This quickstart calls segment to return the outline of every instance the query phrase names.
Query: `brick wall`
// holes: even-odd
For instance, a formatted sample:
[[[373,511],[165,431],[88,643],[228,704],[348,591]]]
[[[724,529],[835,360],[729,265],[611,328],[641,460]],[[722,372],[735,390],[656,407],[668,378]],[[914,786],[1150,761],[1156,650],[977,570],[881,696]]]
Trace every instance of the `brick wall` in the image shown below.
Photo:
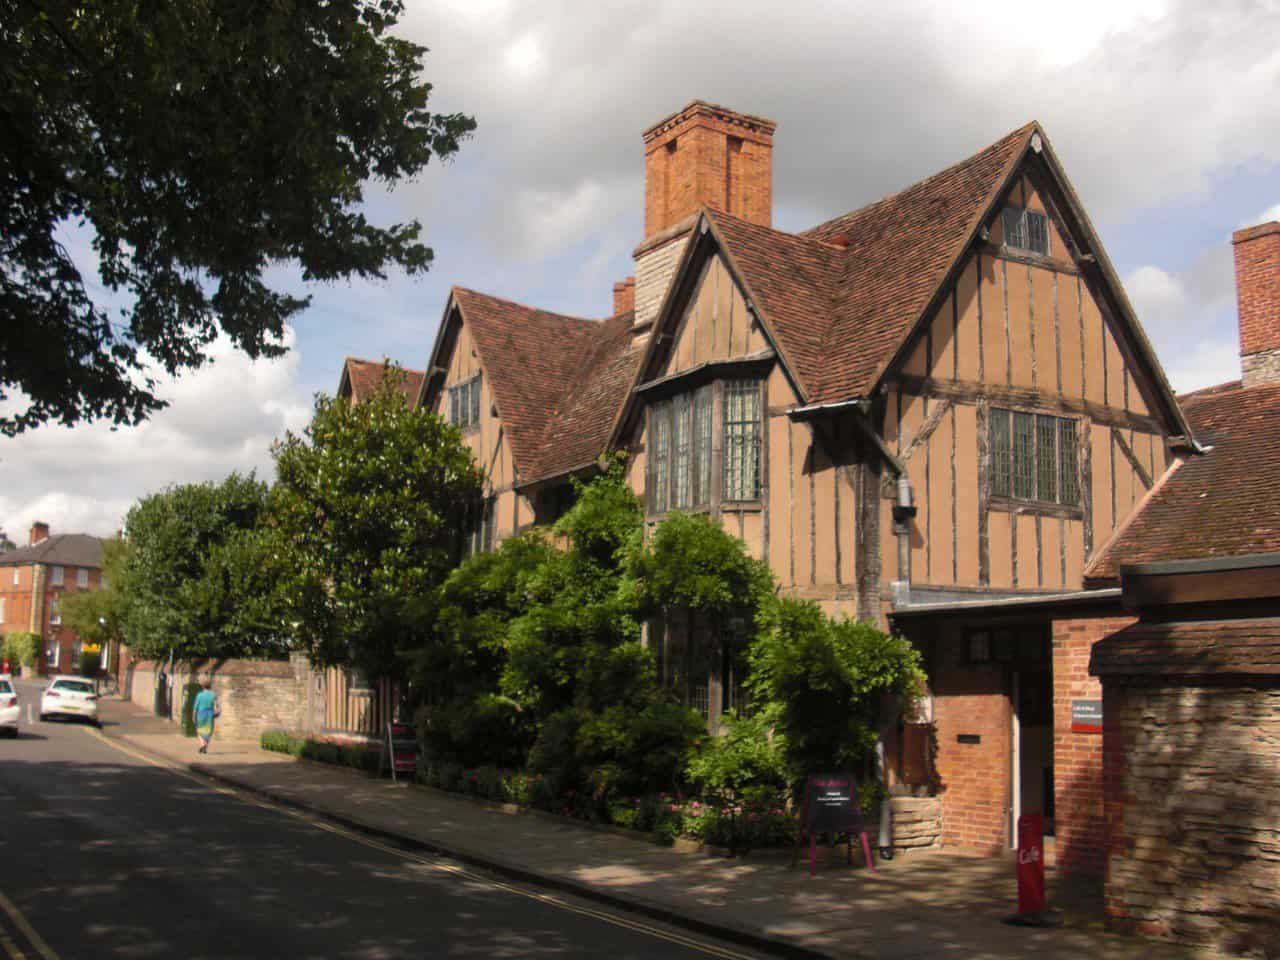
[[[1267,382],[1280,382],[1280,222],[1274,221],[1235,232],[1233,239],[1242,362],[1245,386]]]
[[[1158,938],[1205,944],[1232,955],[1270,956],[1280,941],[1280,684],[1280,679],[1220,682],[1211,687],[1162,681],[1139,685],[1120,677],[1108,677],[1104,704],[1109,833],[1105,907],[1112,927]]]
[[[1071,700],[1102,700],[1102,688],[1098,679],[1089,675],[1089,657],[1095,642],[1133,622],[1131,618],[1097,618],[1055,621],[1052,625],[1054,726],[1055,862],[1060,871],[1066,873],[1102,873],[1105,861],[1106,821],[1103,799],[1103,738],[1101,734],[1071,732]]]
[[[959,643],[944,646],[948,653],[933,665],[931,679],[937,747],[935,762],[942,801],[942,845],[987,853],[999,852],[1008,846],[1008,808],[1011,797],[1011,706],[1005,687],[1004,668],[999,665],[962,665],[957,662]],[[957,737],[978,735],[979,743],[959,743]]]

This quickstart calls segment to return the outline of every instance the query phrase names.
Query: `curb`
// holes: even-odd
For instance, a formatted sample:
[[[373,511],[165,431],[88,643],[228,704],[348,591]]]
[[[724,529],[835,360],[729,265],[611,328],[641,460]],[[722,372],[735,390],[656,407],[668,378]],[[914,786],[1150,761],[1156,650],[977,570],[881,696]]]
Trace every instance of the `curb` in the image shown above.
[[[268,799],[281,806],[315,815],[327,821],[391,844],[405,850],[446,857],[510,880],[554,890],[609,907],[623,913],[638,914],[675,927],[777,956],[798,958],[802,960],[830,960],[831,955],[779,937],[698,918],[646,900],[614,894],[562,877],[541,873],[477,854],[460,850],[367,823],[238,779],[196,762],[175,760],[135,742],[126,735],[115,735],[135,749],[185,768],[210,780]]]

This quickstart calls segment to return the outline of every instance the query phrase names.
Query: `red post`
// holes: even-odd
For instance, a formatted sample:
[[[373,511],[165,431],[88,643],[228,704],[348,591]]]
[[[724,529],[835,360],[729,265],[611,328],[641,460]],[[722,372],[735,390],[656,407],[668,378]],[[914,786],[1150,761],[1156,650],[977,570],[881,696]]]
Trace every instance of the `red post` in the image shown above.
[[[1043,834],[1044,824],[1042,814],[1032,813],[1019,817],[1017,826],[1018,832],[1017,857],[1018,904],[1017,911],[1020,916],[1043,913],[1047,909],[1045,877]]]

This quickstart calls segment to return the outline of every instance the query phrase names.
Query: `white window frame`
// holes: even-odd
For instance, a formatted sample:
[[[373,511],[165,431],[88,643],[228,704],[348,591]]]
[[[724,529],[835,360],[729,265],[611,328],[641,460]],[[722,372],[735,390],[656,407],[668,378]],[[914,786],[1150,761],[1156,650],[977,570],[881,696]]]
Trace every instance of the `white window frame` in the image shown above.
[[[76,569],[76,586],[80,589],[87,589],[89,585],[89,569],[82,567]]]
[[[20,585],[20,573],[21,569],[19,566],[15,566],[13,570],[13,585]]]
[[[4,624],[6,621],[6,597],[0,597],[0,624]]]
[[[50,597],[49,606],[49,624],[55,626],[62,626],[62,616],[60,610],[59,597],[55,595]]]
[[[50,582],[51,586],[63,586],[65,583],[65,568],[61,565],[52,565],[50,568]]]

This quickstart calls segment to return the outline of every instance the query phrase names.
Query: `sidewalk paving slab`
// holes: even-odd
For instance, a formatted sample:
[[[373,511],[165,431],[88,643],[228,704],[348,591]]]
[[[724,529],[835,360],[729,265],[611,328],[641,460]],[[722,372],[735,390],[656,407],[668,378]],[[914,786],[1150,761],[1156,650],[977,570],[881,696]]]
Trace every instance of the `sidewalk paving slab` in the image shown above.
[[[1098,885],[1050,881],[1051,905],[1063,911],[1067,924],[1057,929],[1013,928],[1000,921],[1015,908],[1016,888],[1012,859],[971,857],[941,852],[918,852],[878,864],[875,874],[831,856],[811,879],[803,862],[792,871],[787,858],[725,858],[681,851],[543,815],[470,800],[432,789],[371,779],[355,771],[308,762],[261,750],[256,743],[214,740],[210,755],[198,755],[193,741],[126,702],[108,706],[104,733],[206,776],[372,834],[478,866],[504,876],[549,887],[765,950],[798,955],[919,960],[923,957],[1186,960],[1215,954],[1109,934],[1102,928]]]

